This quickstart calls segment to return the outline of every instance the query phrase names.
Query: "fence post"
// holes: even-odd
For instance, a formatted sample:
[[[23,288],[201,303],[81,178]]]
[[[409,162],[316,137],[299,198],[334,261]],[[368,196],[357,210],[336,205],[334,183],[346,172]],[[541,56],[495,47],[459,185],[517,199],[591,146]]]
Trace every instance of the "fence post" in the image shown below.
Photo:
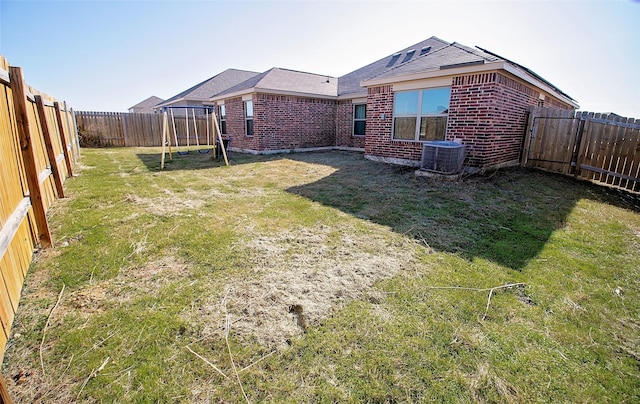
[[[60,136],[64,154],[67,171],[70,177],[73,176],[71,159],[70,156],[70,148],[67,142],[67,138],[62,120],[62,115],[59,103],[54,101],[54,105],[57,123],[58,129]]]
[[[68,115],[68,119],[67,121],[70,128],[70,136],[72,136],[72,146],[74,157],[74,161],[77,165],[79,159],[80,153],[80,148],[79,137],[77,129],[77,124],[76,120],[75,113],[72,108],[68,108],[65,100],[64,104],[65,110]]]
[[[0,375],[0,404],[12,404],[13,402],[8,391],[5,381],[1,373]]]
[[[27,109],[27,97],[25,89],[25,84],[21,67],[10,66],[10,82],[15,112],[20,146],[22,154],[32,207],[33,208],[39,242],[43,248],[51,247],[52,241],[39,182],[35,156],[31,140],[31,135]]]
[[[51,133],[47,119],[44,102],[40,95],[35,95],[35,98],[38,114],[40,121],[45,147],[51,168],[58,197],[59,198],[65,198],[63,184],[51,138]]]

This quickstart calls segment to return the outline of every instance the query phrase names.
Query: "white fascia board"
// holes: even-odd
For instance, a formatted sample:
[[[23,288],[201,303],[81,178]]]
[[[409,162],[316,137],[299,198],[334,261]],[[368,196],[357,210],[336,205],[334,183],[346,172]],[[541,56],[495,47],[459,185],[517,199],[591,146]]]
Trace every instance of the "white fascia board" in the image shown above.
[[[553,96],[570,105],[577,109],[579,106],[575,101],[564,95],[558,92],[547,84],[526,72],[513,65],[505,63],[504,70],[521,79],[529,83],[542,90],[548,94]]]
[[[279,90],[264,88],[255,88],[255,92],[260,93],[272,94],[277,95],[288,95],[297,97],[310,98],[321,99],[336,100],[338,95],[327,95],[312,93],[297,92],[295,91]]]
[[[446,76],[451,76],[465,74],[486,72],[503,68],[505,62],[494,62],[480,65],[463,66],[444,69],[433,70],[401,76],[388,77],[382,78],[375,78],[362,81],[360,86],[367,87],[389,84],[393,84],[399,82],[420,80]]]
[[[256,88],[255,87],[242,90],[240,90],[232,93],[224,94],[224,95],[212,97],[208,100],[213,102],[216,101],[224,100],[237,97],[241,97],[244,95],[251,94],[256,92]]]
[[[329,95],[325,95],[313,93],[308,93],[273,89],[265,88],[254,87],[249,89],[239,91],[232,93],[226,94],[222,96],[215,96],[210,99],[211,102],[216,102],[230,98],[239,97],[250,94],[258,93],[278,95],[284,95],[307,98],[335,100],[337,99],[337,96]]]
[[[368,95],[367,91],[363,91],[363,92],[356,93],[352,93],[341,95],[337,97],[337,100],[342,101],[340,100],[345,100],[361,98],[366,98]]]
[[[167,106],[176,105],[181,105],[176,103],[186,101],[184,97],[181,98],[167,102],[163,102],[152,107],[154,109],[163,107]]]

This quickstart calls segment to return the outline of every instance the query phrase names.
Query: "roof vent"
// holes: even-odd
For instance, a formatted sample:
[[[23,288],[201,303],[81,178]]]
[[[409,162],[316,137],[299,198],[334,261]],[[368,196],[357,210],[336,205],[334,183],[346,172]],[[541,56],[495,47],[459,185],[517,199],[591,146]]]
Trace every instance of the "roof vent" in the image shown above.
[[[429,52],[431,50],[431,46],[426,46],[422,48],[420,54],[422,55]]]
[[[404,59],[403,58],[402,63],[404,63],[408,61],[412,58],[415,53],[415,49],[410,49],[412,50],[408,50],[406,55]]]
[[[455,174],[460,172],[464,163],[466,146],[462,144],[451,141],[431,141],[423,143],[422,159],[420,169],[443,174]]]
[[[390,60],[386,66],[387,67],[389,67],[393,65],[399,58],[401,54],[400,52],[393,54]]]

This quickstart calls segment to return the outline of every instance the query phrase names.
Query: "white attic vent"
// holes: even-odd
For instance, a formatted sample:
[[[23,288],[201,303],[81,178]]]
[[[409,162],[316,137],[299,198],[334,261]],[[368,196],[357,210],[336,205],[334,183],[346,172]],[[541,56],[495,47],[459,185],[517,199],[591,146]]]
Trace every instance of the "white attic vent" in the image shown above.
[[[462,144],[451,141],[432,141],[423,143],[422,159],[420,169],[422,170],[434,172],[442,174],[455,174],[460,172],[464,163],[466,146]]]

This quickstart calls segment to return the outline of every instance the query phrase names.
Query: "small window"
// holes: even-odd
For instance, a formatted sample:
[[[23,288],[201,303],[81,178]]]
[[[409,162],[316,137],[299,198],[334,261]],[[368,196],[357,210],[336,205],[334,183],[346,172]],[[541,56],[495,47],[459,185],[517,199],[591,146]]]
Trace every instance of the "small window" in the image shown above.
[[[226,125],[226,109],[225,105],[220,105],[219,109],[220,119],[220,128],[221,134],[227,134]]]
[[[253,124],[253,119],[254,115],[253,108],[253,102],[251,101],[245,101],[245,128],[246,132],[245,132],[247,136],[252,136],[254,135]]]
[[[366,118],[366,104],[355,104],[353,114],[353,136],[365,136]]]
[[[444,140],[445,136],[450,98],[450,87],[440,88],[409,91],[395,93],[394,98],[394,109],[393,132],[392,138],[396,140],[422,141],[439,140]]]

